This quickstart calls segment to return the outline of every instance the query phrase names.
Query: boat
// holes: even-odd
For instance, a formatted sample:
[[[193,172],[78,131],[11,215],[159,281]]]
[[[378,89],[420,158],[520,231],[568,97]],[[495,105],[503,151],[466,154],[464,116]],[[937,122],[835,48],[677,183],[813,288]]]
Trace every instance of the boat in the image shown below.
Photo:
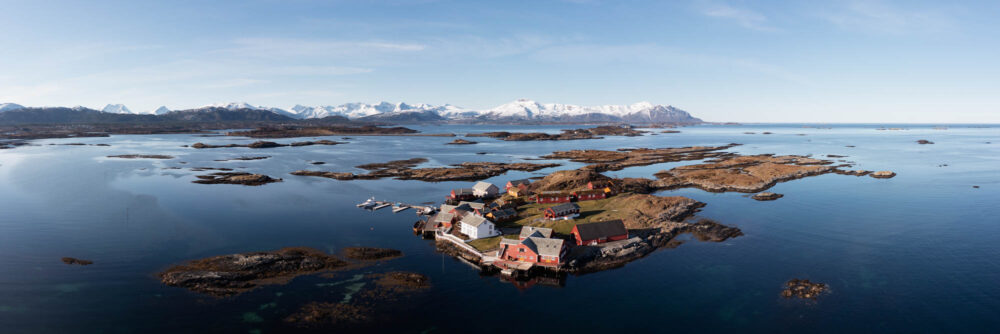
[[[357,204],[357,207],[364,208],[366,209],[374,207],[376,203],[374,196],[364,202]]]

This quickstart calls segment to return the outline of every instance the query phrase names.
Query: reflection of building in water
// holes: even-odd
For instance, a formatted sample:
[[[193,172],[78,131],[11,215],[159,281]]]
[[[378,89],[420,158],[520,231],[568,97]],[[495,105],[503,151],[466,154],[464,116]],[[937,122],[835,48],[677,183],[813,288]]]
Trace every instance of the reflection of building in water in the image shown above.
[[[497,275],[502,282],[513,284],[518,290],[525,290],[531,288],[537,284],[552,287],[565,287],[567,274],[557,274],[545,271],[539,271],[531,273],[527,275],[516,276],[502,275]]]

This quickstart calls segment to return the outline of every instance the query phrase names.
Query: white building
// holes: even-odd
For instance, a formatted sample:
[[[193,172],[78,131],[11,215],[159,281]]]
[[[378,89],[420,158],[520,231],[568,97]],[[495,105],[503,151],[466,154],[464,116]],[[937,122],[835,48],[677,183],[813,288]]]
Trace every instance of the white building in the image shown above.
[[[468,213],[462,217],[460,221],[460,232],[468,236],[472,239],[477,239],[495,236],[501,233],[496,229],[494,224],[486,219],[482,216],[472,213]]]
[[[477,197],[483,198],[487,198],[496,197],[499,193],[499,189],[496,185],[486,182],[481,181],[476,183],[473,187],[473,194]]]

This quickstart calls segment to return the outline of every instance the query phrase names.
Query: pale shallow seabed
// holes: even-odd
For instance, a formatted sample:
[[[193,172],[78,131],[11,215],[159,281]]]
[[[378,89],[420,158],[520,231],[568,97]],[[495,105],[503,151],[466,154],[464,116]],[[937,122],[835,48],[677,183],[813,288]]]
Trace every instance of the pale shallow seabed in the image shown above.
[[[506,142],[488,138],[472,138],[478,145],[444,145],[451,137],[354,137],[345,145],[259,149],[235,148],[194,150],[180,145],[253,141],[247,138],[165,135],[36,140],[35,145],[0,151],[0,330],[5,333],[270,332],[290,329],[280,320],[308,301],[342,301],[359,288],[357,274],[395,270],[416,271],[430,276],[433,288],[411,300],[387,321],[348,328],[354,330],[393,332],[506,332],[513,327],[528,332],[600,331],[819,332],[997,332],[1000,320],[1000,127],[956,125],[937,131],[930,126],[892,125],[906,131],[875,131],[880,125],[831,125],[832,129],[803,128],[799,125],[686,126],[681,133],[556,142]],[[861,169],[897,171],[898,176],[887,180],[830,174],[780,184],[770,190],[786,196],[774,202],[757,202],[740,193],[712,193],[687,188],[658,194],[688,196],[708,204],[699,215],[741,228],[746,235],[720,243],[690,241],[675,249],[662,250],[619,269],[567,278],[563,287],[542,285],[522,290],[435,251],[432,242],[412,236],[413,212],[361,211],[353,205],[369,197],[414,203],[441,201],[449,189],[470,183],[384,180],[346,181],[288,175],[298,169],[350,171],[358,164],[419,157],[430,158],[429,166],[475,161],[515,161],[564,149],[716,145],[742,142],[730,151],[741,153],[845,155]],[[233,298],[217,299],[160,284],[154,274],[172,264],[213,255],[276,249],[289,246],[307,246],[334,252],[346,246],[392,247],[404,251],[405,257],[355,271],[338,272],[336,277],[303,276],[283,286],[267,286]],[[231,167],[281,178],[285,181],[257,187],[193,184],[192,167]],[[778,296],[784,282],[793,277],[828,283],[833,291],[816,302],[789,301]],[[452,126],[412,126],[426,133],[460,133],[502,130],[555,132],[567,126],[498,127]],[[655,172],[692,161],[630,168],[607,175],[651,178]],[[583,165],[563,161],[563,166],[531,173],[513,172],[487,180],[498,183]],[[104,156],[133,153],[175,155],[171,160],[113,160]],[[87,267],[65,265],[58,260],[66,255],[95,261]],[[269,155],[267,160],[217,162],[212,160],[244,156]],[[46,145],[71,142],[106,143],[111,147]],[[917,139],[933,140],[934,145],[918,145]]]

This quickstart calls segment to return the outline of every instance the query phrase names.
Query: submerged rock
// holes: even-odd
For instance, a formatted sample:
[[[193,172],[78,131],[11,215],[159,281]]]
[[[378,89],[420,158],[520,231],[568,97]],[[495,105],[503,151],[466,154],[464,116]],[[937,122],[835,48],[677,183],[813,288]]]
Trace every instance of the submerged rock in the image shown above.
[[[770,192],[762,192],[756,194],[751,197],[754,199],[760,201],[769,201],[778,199],[784,196],[783,195],[783,194],[774,193]]]
[[[454,145],[464,145],[477,144],[477,142],[467,140],[458,138],[460,139],[456,139],[451,142],[445,144]]]
[[[792,279],[785,283],[785,288],[781,293],[782,297],[787,298],[791,298],[810,299],[814,300],[821,294],[828,291],[828,285],[821,283],[817,283],[811,282],[807,279]]]
[[[69,257],[64,257],[60,259],[64,263],[68,265],[80,265],[84,266],[88,265],[93,264],[93,261],[80,259]]]
[[[934,142],[923,139],[921,139],[916,142],[919,144],[934,144]]]
[[[313,302],[303,306],[295,313],[285,318],[283,321],[301,326],[332,325],[350,323],[360,323],[370,321],[372,310],[370,307],[352,304],[338,303]]]

